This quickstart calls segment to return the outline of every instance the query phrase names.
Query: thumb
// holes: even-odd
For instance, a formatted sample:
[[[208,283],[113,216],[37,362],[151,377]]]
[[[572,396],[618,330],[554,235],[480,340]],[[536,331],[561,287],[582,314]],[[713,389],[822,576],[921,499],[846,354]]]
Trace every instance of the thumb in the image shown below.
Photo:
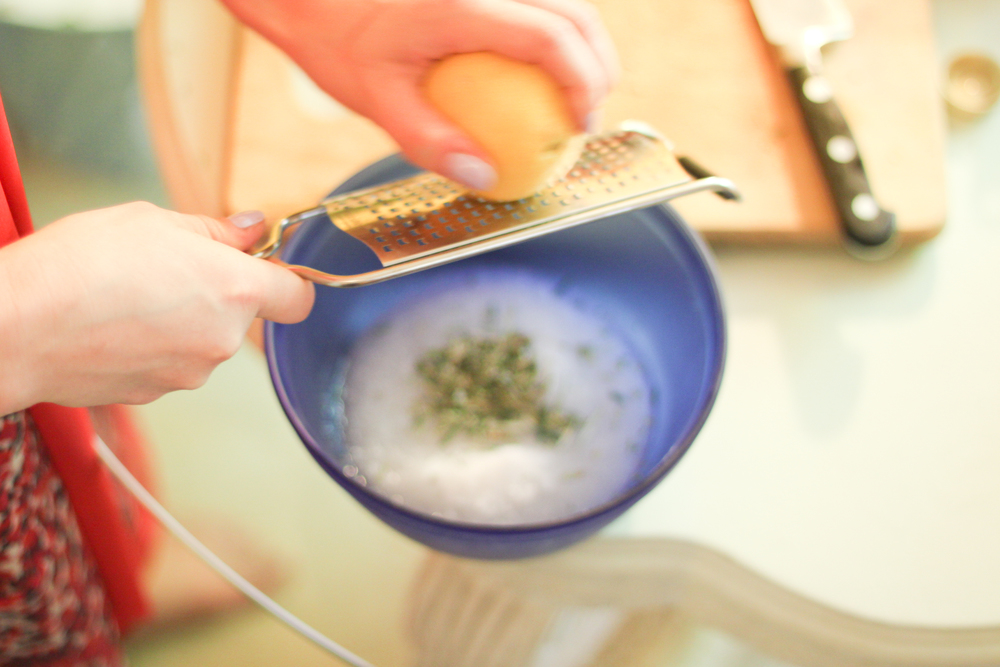
[[[182,215],[183,226],[197,233],[242,251],[248,250],[263,233],[265,216],[260,210],[250,210],[231,215],[227,218],[219,219],[201,215]]]

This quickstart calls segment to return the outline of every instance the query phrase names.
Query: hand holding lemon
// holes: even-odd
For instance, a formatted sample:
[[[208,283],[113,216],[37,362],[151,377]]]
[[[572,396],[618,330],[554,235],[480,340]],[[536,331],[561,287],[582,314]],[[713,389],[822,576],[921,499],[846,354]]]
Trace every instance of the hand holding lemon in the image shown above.
[[[595,110],[619,77],[615,49],[596,8],[586,0],[397,0],[390,2],[359,0],[222,0],[237,16],[287,53],[324,90],[341,103],[384,128],[411,162],[497,199],[529,195],[571,153],[577,140],[572,138],[592,124]],[[440,109],[428,99],[428,90],[440,88]],[[475,85],[449,83],[445,79],[470,77]],[[442,76],[440,85],[430,79]]]

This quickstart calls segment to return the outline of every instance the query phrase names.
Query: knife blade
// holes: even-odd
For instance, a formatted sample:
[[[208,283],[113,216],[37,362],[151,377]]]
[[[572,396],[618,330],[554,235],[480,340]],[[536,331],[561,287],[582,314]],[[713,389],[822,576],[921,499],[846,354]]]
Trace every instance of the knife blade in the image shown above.
[[[823,74],[822,49],[828,44],[850,38],[853,33],[853,24],[850,14],[840,0],[749,0],[765,37],[780,53],[785,70],[795,94],[836,206],[845,240],[849,248],[862,252],[871,251],[873,255],[892,247],[896,229],[895,215],[881,207],[873,196],[860,154],[848,124],[834,98],[832,86]]]

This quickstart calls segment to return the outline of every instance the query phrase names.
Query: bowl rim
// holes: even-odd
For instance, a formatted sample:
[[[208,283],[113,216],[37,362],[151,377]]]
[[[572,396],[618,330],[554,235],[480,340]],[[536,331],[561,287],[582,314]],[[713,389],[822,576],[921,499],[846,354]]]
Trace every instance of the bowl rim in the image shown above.
[[[643,210],[656,209],[664,221],[673,226],[690,245],[694,255],[702,264],[711,296],[710,310],[716,324],[713,328],[714,349],[709,350],[716,362],[711,370],[711,380],[699,403],[698,408],[683,429],[684,434],[650,473],[641,480],[601,504],[562,519],[528,524],[483,524],[437,517],[400,504],[345,475],[314,439],[292,406],[278,367],[275,339],[275,322],[265,321],[263,334],[264,351],[273,386],[283,410],[302,442],[322,468],[352,495],[360,495],[389,511],[442,529],[492,535],[527,535],[548,532],[594,521],[617,511],[624,511],[655,487],[688,450],[706,422],[720,390],[727,353],[727,321],[720,288],[716,263],[704,239],[692,229],[672,207],[662,205]],[[375,178],[397,165],[411,167],[398,153],[375,162],[355,174],[332,192],[338,194],[373,184],[370,180],[374,172]],[[296,247],[294,236],[283,250]]]

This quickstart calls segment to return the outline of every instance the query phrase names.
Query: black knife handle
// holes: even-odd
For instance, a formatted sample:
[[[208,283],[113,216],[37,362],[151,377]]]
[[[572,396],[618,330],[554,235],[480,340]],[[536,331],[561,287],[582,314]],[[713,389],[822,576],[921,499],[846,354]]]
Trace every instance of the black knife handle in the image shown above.
[[[810,73],[804,66],[787,70],[836,205],[844,233],[854,243],[867,247],[881,246],[891,240],[896,232],[895,215],[883,209],[873,197],[856,143],[843,115],[833,98],[830,85],[822,75]]]

